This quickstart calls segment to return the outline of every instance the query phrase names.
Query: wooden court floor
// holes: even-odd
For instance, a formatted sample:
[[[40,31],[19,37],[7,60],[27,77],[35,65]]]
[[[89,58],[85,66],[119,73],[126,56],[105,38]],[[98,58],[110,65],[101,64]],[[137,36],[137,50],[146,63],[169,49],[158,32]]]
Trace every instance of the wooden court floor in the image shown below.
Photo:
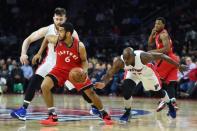
[[[157,113],[155,111],[157,105],[158,99],[144,98],[134,98],[132,110],[132,114],[133,116],[131,120],[128,124],[124,125],[119,124],[117,121],[119,117],[122,113],[123,106],[122,97],[101,97],[104,104],[106,110],[111,114],[114,121],[114,125],[104,125],[97,117],[89,115],[89,106],[80,96],[66,95],[55,95],[55,103],[59,117],[60,122],[58,126],[44,126],[39,124],[39,120],[46,118],[47,109],[43,101],[42,96],[36,94],[36,96],[28,110],[28,114],[27,121],[25,122],[14,119],[9,116],[10,111],[15,108],[19,107],[23,101],[23,95],[0,95],[0,131],[197,131],[197,101],[185,100],[178,100],[178,104],[180,108],[177,115],[177,119],[172,119],[166,116],[167,108],[161,112]]]

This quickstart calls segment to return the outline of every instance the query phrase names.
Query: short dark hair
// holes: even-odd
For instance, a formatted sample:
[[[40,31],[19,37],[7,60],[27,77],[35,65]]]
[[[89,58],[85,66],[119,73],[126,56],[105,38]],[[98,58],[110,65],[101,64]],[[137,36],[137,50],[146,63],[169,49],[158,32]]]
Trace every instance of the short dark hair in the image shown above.
[[[159,20],[162,21],[163,24],[166,25],[166,21],[164,17],[159,17],[155,20]]]
[[[70,22],[66,22],[61,25],[59,26],[62,27],[63,27],[65,31],[66,32],[70,32],[72,34],[74,30],[74,27],[73,26]]]
[[[59,15],[65,15],[66,17],[66,10],[64,8],[58,7],[56,8],[55,9],[54,14]]]

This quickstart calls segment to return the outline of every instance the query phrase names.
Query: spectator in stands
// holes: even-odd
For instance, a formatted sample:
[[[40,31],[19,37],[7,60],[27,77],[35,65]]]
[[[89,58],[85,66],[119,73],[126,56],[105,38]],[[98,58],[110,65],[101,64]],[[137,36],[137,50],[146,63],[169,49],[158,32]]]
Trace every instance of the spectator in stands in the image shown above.
[[[2,94],[6,92],[7,90],[7,80],[3,77],[0,75],[0,94]]]
[[[14,93],[23,93],[24,91],[24,87],[23,89],[24,85],[24,77],[23,72],[20,68],[18,64],[17,64],[13,66],[13,70],[11,72],[12,88]]]
[[[29,65],[29,61],[27,61],[27,63],[21,66],[22,72],[23,70],[24,80],[24,91],[25,91],[29,81],[33,74],[33,70],[31,66]]]
[[[188,93],[189,89],[190,91],[192,87],[193,88],[195,82],[194,82],[189,79],[188,74],[189,74],[191,70],[196,68],[196,64],[192,61],[191,57],[186,57],[185,60],[186,65],[189,67],[189,70],[184,72],[182,73],[184,74],[180,73],[179,72],[180,86],[180,90],[187,93],[187,94],[182,93],[182,94],[188,96],[186,95],[190,95]]]

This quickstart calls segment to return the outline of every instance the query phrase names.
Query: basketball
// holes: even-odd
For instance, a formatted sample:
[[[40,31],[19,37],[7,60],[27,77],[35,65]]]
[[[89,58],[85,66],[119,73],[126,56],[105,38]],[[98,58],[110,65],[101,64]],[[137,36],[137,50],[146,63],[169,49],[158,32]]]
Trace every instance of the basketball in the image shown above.
[[[82,68],[78,67],[76,67],[72,69],[71,70],[69,73],[69,80],[73,83],[81,83],[85,82],[87,75]]]

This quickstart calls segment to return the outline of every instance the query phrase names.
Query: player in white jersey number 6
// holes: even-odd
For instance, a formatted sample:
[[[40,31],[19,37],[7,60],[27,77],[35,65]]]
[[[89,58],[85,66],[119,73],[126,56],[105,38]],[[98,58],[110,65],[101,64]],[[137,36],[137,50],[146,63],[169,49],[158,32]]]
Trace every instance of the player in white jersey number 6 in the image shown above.
[[[146,52],[137,50],[135,51],[130,47],[124,49],[123,54],[123,55],[116,60],[113,64],[112,68],[108,71],[104,77],[103,76],[102,82],[98,82],[95,84],[96,88],[100,88],[100,89],[104,88],[107,83],[109,82],[111,77],[117,72],[121,69],[125,69],[125,76],[124,81],[122,87],[122,91],[124,99],[125,107],[125,112],[120,118],[120,123],[124,123],[128,122],[130,117],[131,117],[131,105],[132,97],[135,93],[135,87],[136,89],[138,83],[141,81],[145,90],[151,90],[155,91],[159,94],[163,101],[167,103],[169,109],[168,114],[169,115],[173,118],[177,117],[176,116],[176,111],[173,106],[170,99],[169,98],[167,92],[161,88],[161,82],[159,76],[154,67],[150,62],[152,61],[161,59],[166,61],[171,64],[175,65],[180,71],[187,70],[187,67],[184,65],[180,65],[176,62],[166,55],[161,53],[155,53],[151,52],[151,53]],[[159,106],[156,111],[161,111],[164,107],[163,106]]]

